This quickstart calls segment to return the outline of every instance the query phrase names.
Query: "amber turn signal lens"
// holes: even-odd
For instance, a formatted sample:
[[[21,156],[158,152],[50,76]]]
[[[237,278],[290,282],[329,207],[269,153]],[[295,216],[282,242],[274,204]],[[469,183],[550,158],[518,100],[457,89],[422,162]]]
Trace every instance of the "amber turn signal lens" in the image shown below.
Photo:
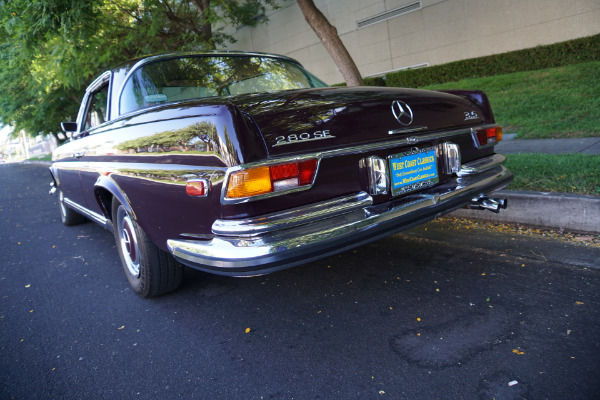
[[[269,167],[263,167],[253,168],[232,173],[230,177],[227,192],[227,198],[237,198],[250,197],[271,192],[273,189],[271,180]]]

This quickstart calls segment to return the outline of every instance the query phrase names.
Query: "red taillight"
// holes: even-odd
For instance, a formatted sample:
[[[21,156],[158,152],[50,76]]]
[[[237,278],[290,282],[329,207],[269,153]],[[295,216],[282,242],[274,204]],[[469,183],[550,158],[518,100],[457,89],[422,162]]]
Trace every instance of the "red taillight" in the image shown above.
[[[186,182],[186,194],[190,196],[203,197],[208,196],[210,189],[210,182],[206,179],[191,179]]]
[[[304,161],[298,164],[299,166],[299,185],[301,186],[311,184],[314,179],[315,174],[317,167],[317,163],[318,163],[316,159],[312,159],[310,160]]]
[[[293,163],[291,164],[276,165],[270,167],[270,173],[272,181],[279,181],[299,176],[298,175],[298,163]]]
[[[502,127],[494,127],[491,128],[480,130],[476,132],[476,136],[479,147],[481,147],[496,144],[502,140]]]
[[[230,175],[226,197],[231,199],[249,197],[275,192],[288,190],[312,184],[315,176],[318,163],[318,159],[309,159],[311,160],[268,166],[257,167],[234,172]]]

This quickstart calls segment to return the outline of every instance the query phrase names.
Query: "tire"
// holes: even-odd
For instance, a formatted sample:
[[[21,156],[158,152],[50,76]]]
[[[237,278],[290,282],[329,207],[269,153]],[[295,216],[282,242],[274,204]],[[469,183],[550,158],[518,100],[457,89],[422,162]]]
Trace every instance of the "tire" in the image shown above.
[[[183,267],[168,253],[160,249],[155,245],[122,205],[114,198],[112,204],[112,214],[115,240],[125,275],[132,289],[139,295],[146,298],[158,296],[172,291],[180,286],[183,274]]]
[[[64,195],[62,191],[59,191],[59,209],[62,223],[66,226],[72,226],[81,224],[87,222],[88,220],[87,218],[73,210],[64,203]]]

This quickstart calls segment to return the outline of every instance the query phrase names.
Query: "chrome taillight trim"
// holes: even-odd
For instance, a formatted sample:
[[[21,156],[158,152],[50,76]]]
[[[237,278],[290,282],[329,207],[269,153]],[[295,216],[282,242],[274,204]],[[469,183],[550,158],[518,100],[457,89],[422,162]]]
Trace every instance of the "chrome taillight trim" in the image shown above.
[[[221,190],[221,204],[237,204],[269,198],[276,196],[298,192],[310,189],[314,184],[320,167],[321,157],[318,155],[309,155],[285,157],[260,162],[250,163],[228,168],[223,183]],[[274,165],[306,161],[312,159],[317,159],[317,164],[313,178],[311,183],[309,184],[290,189],[276,191],[250,197],[236,198],[227,198],[227,190],[230,178],[233,173],[241,170],[264,166],[272,166]]]
[[[489,142],[483,145],[479,143],[479,140],[477,136],[478,131],[485,130],[491,128],[500,128],[500,126],[496,124],[489,124],[491,125],[486,125],[472,130],[471,135],[475,148],[479,149],[483,149],[491,147],[497,145],[500,141],[496,140],[492,142]]]

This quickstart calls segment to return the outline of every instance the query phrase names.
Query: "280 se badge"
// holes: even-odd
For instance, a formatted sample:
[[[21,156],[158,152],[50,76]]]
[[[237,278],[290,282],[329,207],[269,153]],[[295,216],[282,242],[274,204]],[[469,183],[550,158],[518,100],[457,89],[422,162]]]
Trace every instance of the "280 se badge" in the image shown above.
[[[217,274],[243,276],[262,274],[305,263],[373,241],[465,206],[496,211],[507,205],[504,200],[486,198],[488,193],[506,186],[513,176],[502,164],[504,156],[494,153],[494,144],[501,140],[502,130],[496,124],[486,95],[479,91],[436,92],[407,89],[363,87],[359,88],[328,87],[291,58],[257,53],[216,52],[160,55],[129,61],[101,75],[87,88],[76,121],[61,124],[72,139],[53,153],[52,192],[57,192],[62,223],[70,226],[91,219],[113,232],[125,275],[134,291],[145,298],[166,293],[180,286],[184,265]],[[411,121],[398,120],[393,104],[411,112]]]
[[[293,134],[285,136],[278,136],[275,138],[276,142],[273,147],[282,145],[291,144],[298,142],[304,142],[317,140],[332,139],[336,137],[330,134],[329,130],[324,130],[322,131],[318,131],[311,133],[307,133],[307,132],[299,134]]]

